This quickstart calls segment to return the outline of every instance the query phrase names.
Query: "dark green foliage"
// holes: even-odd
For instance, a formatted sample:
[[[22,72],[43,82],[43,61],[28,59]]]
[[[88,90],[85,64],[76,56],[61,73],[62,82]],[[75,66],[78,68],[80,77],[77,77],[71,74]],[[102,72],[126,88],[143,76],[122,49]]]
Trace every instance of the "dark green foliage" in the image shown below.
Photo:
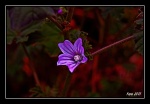
[[[44,92],[39,86],[36,86],[32,88],[28,91],[32,93],[30,96],[31,97],[56,97],[58,93],[57,89],[55,88],[50,88],[49,86],[45,86]]]
[[[55,14],[52,8],[48,7],[13,7],[11,10],[7,11],[7,44],[11,44],[14,39],[16,38],[16,43],[23,42],[27,41],[28,39],[27,35],[31,33],[39,30],[41,23],[40,21],[45,18],[47,17],[45,16],[55,16]]]
[[[28,45],[32,45],[33,44],[40,45],[44,46],[46,51],[50,53],[51,56],[57,56],[60,51],[58,48],[57,44],[61,41],[63,41],[63,35],[59,34],[62,32],[60,30],[53,22],[49,21],[48,22],[44,21],[44,17],[45,18],[48,16],[55,16],[55,14],[52,8],[48,7],[14,7],[12,10],[7,12],[7,19],[8,23],[7,28],[7,44],[11,44],[14,39],[16,43],[21,43],[25,42],[27,46]],[[29,42],[28,40],[29,38]]]
[[[131,71],[135,70],[135,68],[136,68],[134,64],[130,63],[124,63],[126,64],[122,64],[122,65],[126,70],[130,72]]]
[[[70,35],[70,40],[73,42],[75,42],[78,38],[82,38],[83,42],[84,51],[86,56],[87,56],[89,60],[92,60],[93,58],[90,53],[89,50],[92,49],[92,45],[90,45],[88,39],[87,41],[87,37],[88,33],[82,31],[76,30],[72,30],[71,32],[70,30],[69,37]]]

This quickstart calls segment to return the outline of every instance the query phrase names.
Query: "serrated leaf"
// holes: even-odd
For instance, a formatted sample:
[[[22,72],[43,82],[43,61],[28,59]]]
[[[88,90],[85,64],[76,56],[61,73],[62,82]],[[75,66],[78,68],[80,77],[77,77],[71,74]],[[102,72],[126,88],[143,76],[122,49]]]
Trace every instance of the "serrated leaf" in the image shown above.
[[[59,48],[58,47],[58,43],[63,41],[64,39],[63,34],[62,36],[61,31],[54,23],[51,22],[47,23],[43,23],[42,25],[42,29],[41,27],[40,31],[42,35],[41,39],[42,38],[40,42],[38,43],[44,45],[46,50],[50,53],[50,56],[57,56],[60,52]]]
[[[144,47],[143,43],[144,45],[143,41],[144,43],[143,35],[143,31],[139,32],[135,34],[134,33],[135,39],[135,48],[139,53],[143,55],[143,45]]]

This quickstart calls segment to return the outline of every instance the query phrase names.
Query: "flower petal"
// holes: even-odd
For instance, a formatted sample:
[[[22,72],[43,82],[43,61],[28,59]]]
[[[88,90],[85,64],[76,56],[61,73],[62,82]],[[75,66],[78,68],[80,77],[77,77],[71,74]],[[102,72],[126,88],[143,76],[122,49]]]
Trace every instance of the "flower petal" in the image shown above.
[[[75,51],[75,49],[73,45],[69,40],[65,40],[64,42],[64,46],[74,55]]]
[[[77,63],[70,64],[66,65],[68,66],[70,72],[72,73],[74,70],[80,63],[79,62]]]
[[[69,60],[59,59],[57,62],[57,66],[60,65],[64,65],[73,64],[75,62],[73,60]]]
[[[81,62],[81,63],[85,63],[88,59],[87,58],[84,54],[82,54],[83,58]]]
[[[74,46],[75,47],[77,52],[80,54],[84,53],[84,49],[82,45],[82,40],[83,39],[79,38],[75,41]]]
[[[58,56],[59,60],[72,60],[73,58],[73,56],[69,54],[61,54]]]
[[[65,47],[63,43],[59,43],[58,45],[60,49],[64,54],[68,54],[72,55],[72,53]]]
[[[69,54],[74,55],[75,51],[73,44],[68,40],[65,40],[64,43],[59,43],[58,45],[61,51],[65,54]]]

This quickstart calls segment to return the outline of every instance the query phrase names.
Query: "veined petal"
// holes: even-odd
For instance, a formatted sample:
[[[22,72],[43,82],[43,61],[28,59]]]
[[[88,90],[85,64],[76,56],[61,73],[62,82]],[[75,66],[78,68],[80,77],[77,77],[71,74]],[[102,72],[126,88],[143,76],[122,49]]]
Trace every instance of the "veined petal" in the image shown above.
[[[75,49],[73,45],[69,40],[65,40],[64,42],[64,46],[74,55],[75,51]]]
[[[59,43],[58,45],[60,49],[64,54],[68,54],[72,55],[72,53],[70,51],[70,49],[69,51],[67,47],[66,49],[66,45],[65,47],[64,43]]]
[[[82,59],[81,63],[85,63],[88,59],[87,58],[83,53],[82,55],[83,59]]]
[[[69,54],[74,55],[75,51],[75,49],[73,45],[69,40],[65,40],[64,43],[59,43],[58,45],[61,51],[65,54]]]
[[[73,55],[67,54],[61,54],[58,56],[59,60],[72,60],[73,59]]]
[[[82,40],[83,39],[79,38],[75,41],[74,46],[75,47],[77,52],[81,54],[85,53],[84,52],[84,49],[82,45]]]
[[[68,66],[70,72],[72,73],[74,70],[80,63],[79,62],[77,63],[70,64],[66,65]]]
[[[69,60],[59,59],[57,62],[57,66],[60,65],[64,65],[73,64],[75,62],[73,60]]]

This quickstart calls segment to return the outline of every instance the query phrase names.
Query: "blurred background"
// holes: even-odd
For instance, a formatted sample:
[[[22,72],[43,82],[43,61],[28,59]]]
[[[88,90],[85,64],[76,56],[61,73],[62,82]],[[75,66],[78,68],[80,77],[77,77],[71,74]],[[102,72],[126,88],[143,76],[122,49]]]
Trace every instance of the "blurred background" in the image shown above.
[[[63,32],[59,29],[49,20],[47,20],[47,17],[50,16],[57,20],[61,24],[65,15],[68,7],[24,7],[15,7],[7,6],[7,47],[6,60],[7,64],[6,73],[6,97],[10,98],[31,97],[56,97],[61,93],[64,86],[65,79],[68,72],[69,71],[67,66],[57,66],[58,56],[61,52],[59,49],[57,44],[64,41]],[[66,97],[89,97],[108,98],[110,97],[114,98],[118,98],[126,97],[124,98],[135,97],[144,97],[144,59],[143,55],[136,51],[135,46],[136,45],[134,40],[131,40],[122,44],[121,44],[93,57],[93,60],[90,60],[84,64],[81,64],[77,67],[72,75]],[[143,11],[143,7],[75,7],[73,16],[70,25],[72,30],[75,29],[83,31],[88,33],[87,39],[92,46],[91,53],[114,42],[122,39],[134,33],[135,29],[135,19],[139,13]],[[40,83],[42,88],[37,87],[30,64],[31,63],[21,44],[23,43],[32,58],[32,62]],[[135,93],[136,92],[141,92],[141,95],[137,96],[126,96],[127,92]],[[139,24],[136,28],[137,29],[141,28]],[[62,9],[61,13],[57,11]],[[49,24],[44,23],[48,22]]]

